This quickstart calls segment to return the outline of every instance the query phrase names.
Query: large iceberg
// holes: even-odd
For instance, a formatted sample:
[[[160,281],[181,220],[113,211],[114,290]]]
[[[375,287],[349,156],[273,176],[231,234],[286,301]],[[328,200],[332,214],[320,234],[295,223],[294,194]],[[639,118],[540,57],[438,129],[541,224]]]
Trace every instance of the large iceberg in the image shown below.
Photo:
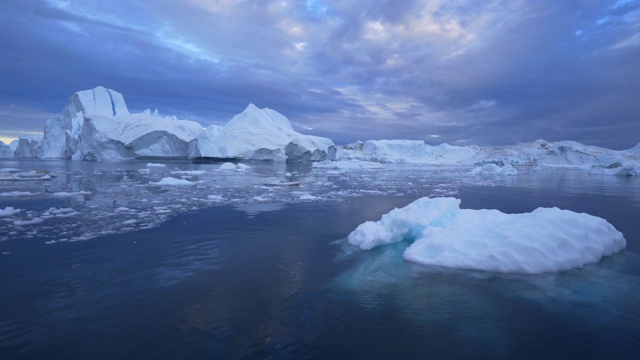
[[[90,90],[80,91],[71,96],[60,114],[46,122],[43,138],[39,139],[34,137],[21,137],[14,156],[21,158],[52,158],[94,160],[118,160],[142,157],[183,157],[198,156],[197,139],[205,136],[202,127],[196,122],[159,117],[157,111],[153,113],[147,111],[137,114],[130,113],[122,95],[115,91],[100,86]]]
[[[416,263],[462,269],[479,270],[504,273],[523,273],[530,274],[563,271],[598,262],[604,256],[608,256],[625,248],[626,242],[622,234],[604,219],[583,213],[577,213],[556,208],[539,208],[530,213],[516,214],[506,214],[496,210],[476,210],[460,209],[460,200],[453,198],[430,198],[424,197],[402,208],[393,210],[376,222],[368,221],[357,227],[348,237],[348,242],[362,249],[371,249],[377,246],[408,240],[413,242],[404,252],[404,259]]]
[[[212,141],[217,146],[222,157],[253,160],[294,161],[321,161],[334,159],[336,149],[334,143],[328,138],[300,134],[293,129],[288,119],[276,111],[268,108],[260,109],[251,103],[243,112],[235,116],[222,128],[209,130],[216,134]]]

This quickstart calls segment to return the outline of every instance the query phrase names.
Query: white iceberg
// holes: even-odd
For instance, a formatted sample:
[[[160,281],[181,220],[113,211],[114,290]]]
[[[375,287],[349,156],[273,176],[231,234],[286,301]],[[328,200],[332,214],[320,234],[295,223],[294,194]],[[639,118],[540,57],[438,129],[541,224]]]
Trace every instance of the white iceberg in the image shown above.
[[[16,144],[16,148],[13,153],[12,157],[21,158],[34,158],[38,157],[38,152],[37,148],[39,143],[41,143],[43,138],[43,134],[34,134],[30,135],[23,135],[18,139]]]
[[[20,210],[22,209],[15,209],[12,207],[5,207],[4,209],[0,209],[0,217],[6,217],[14,215],[22,211]]]
[[[236,164],[229,162],[227,162],[222,164],[219,168],[219,170],[224,170],[245,171],[251,168],[251,167],[245,164],[240,163]]]
[[[206,138],[202,125],[192,121],[159,117],[157,112],[146,111],[142,113],[134,114],[130,113],[122,95],[115,91],[100,86],[90,90],[80,91],[70,97],[65,107],[59,115],[47,121],[42,139],[25,137],[21,138],[15,153],[18,158],[52,158],[94,160],[119,160],[143,157],[196,157],[201,155],[197,146],[199,138]]]
[[[370,249],[374,247],[406,240],[415,240],[404,252],[404,260],[422,264],[461,269],[478,270],[505,273],[521,273],[530,274],[563,271],[598,262],[602,257],[611,255],[625,248],[626,242],[622,234],[604,219],[589,215],[556,208],[539,208],[530,213],[516,214],[506,214],[496,210],[468,210],[459,208],[460,200],[452,198],[424,198],[419,199],[402,209],[394,209],[376,222],[368,221],[357,227],[348,237],[348,242],[362,249]]]
[[[489,163],[475,168],[471,172],[472,174],[477,175],[517,175],[518,173],[516,169],[510,164],[506,164],[501,166],[495,164]]]
[[[15,140],[10,143],[6,144],[2,141],[0,141],[0,158],[13,158],[14,156],[15,151],[18,145],[18,140]]]
[[[200,182],[195,182],[184,179],[180,179],[172,177],[165,177],[160,180],[161,181],[155,182],[150,182],[149,184],[153,185],[164,186],[191,186],[199,183]]]
[[[436,146],[431,146],[420,140],[368,140],[364,142],[358,142],[339,148],[336,157],[340,160],[354,160],[373,161],[387,163],[435,164],[452,164],[463,163],[477,155],[477,147],[472,146],[468,147],[452,146],[446,143]]]
[[[339,147],[336,154],[336,161],[352,161],[356,160],[385,163],[436,165],[448,165],[479,166],[473,173],[484,174],[514,175],[517,171],[512,166],[559,167],[591,170],[595,173],[623,176],[638,176],[640,156],[640,144],[634,148],[620,151],[582,144],[574,141],[549,142],[544,140],[538,140],[531,143],[495,147],[463,146],[453,146],[446,144],[432,146],[416,140],[369,140]]]
[[[268,160],[281,162],[288,161],[313,161],[332,160],[335,156],[335,147],[331,139],[301,134],[293,129],[288,119],[276,111],[266,108],[261,110],[251,103],[243,112],[235,116],[222,128],[208,130],[216,134],[212,141],[218,148],[221,157],[228,158],[238,158],[248,160]]]

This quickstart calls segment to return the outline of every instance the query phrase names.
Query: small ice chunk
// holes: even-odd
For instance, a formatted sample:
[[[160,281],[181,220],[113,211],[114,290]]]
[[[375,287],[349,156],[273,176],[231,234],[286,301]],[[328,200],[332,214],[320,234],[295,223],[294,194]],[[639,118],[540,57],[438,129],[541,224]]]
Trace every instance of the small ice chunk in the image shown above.
[[[78,192],[58,192],[51,194],[52,196],[56,197],[60,197],[64,198],[68,197],[72,197],[80,195],[89,195],[92,193],[89,191],[80,191]]]
[[[225,162],[227,163],[224,163],[220,166],[219,170],[229,170],[240,171],[244,171],[251,168],[250,166],[241,163],[235,164],[229,162]]]
[[[14,191],[10,192],[4,192],[0,193],[0,197],[27,197],[36,195],[36,193],[19,191]]]
[[[155,182],[150,182],[148,183],[152,185],[167,186],[189,186],[197,184],[199,182],[194,182],[187,180],[183,179],[179,179],[172,177],[166,177],[159,180],[161,181]]]
[[[13,207],[5,207],[4,209],[0,209],[0,217],[6,217],[11,216],[20,212],[22,210],[18,209],[14,209]]]
[[[475,175],[517,175],[518,173],[516,169],[510,164],[506,164],[503,166],[499,166],[493,163],[489,163],[482,166],[474,168],[471,173]]]
[[[167,166],[165,164],[157,163],[148,163],[147,162],[146,167],[151,167],[162,168]]]
[[[304,193],[299,196],[300,201],[301,200],[309,201],[313,200],[317,200],[319,199],[318,197],[307,193]]]

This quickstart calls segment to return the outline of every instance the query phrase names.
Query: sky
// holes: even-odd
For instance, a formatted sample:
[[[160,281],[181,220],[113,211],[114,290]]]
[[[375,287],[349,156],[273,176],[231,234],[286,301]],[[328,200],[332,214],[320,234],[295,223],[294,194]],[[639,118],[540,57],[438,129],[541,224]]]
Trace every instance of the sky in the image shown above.
[[[276,1],[264,0],[0,0],[0,139],[10,139],[25,134],[42,132],[45,121],[59,113],[72,93],[101,85],[122,93],[131,112],[157,108],[161,114],[200,122],[203,126],[224,124],[251,103],[276,110],[289,118],[296,131],[331,138],[337,145],[367,139],[417,139],[435,145],[445,142],[454,145],[505,145],[544,139],[551,141],[569,140],[616,149],[630,148],[640,143],[640,0],[538,0],[534,1],[454,0],[370,0],[352,1],[322,0]]]

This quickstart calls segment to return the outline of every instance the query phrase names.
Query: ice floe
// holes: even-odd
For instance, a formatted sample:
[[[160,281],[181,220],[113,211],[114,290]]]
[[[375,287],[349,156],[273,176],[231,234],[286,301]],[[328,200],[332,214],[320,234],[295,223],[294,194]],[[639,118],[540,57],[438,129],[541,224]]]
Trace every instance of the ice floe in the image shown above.
[[[626,242],[622,234],[604,219],[589,215],[556,208],[539,208],[530,213],[516,214],[506,214],[496,210],[471,210],[459,208],[460,200],[453,198],[433,198],[423,197],[403,208],[393,210],[376,222],[368,221],[357,227],[348,237],[348,242],[362,249],[369,249],[406,240],[414,241],[404,252],[404,259],[426,265],[434,265],[452,268],[509,273],[524,273],[528,274],[564,271],[597,262],[604,256],[609,256],[625,248]]]

